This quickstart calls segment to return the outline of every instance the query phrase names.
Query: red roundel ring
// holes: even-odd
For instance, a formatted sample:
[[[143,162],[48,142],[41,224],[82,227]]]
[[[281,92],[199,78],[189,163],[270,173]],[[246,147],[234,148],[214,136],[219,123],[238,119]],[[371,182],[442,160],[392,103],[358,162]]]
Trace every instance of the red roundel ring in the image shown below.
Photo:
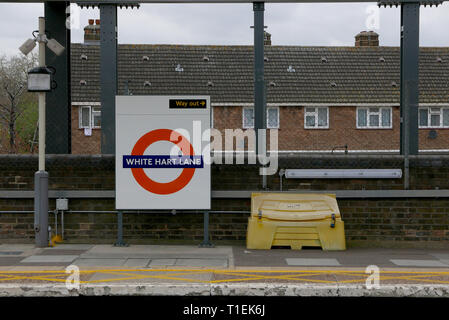
[[[142,168],[132,168],[131,170],[134,177],[138,184],[146,190],[152,193],[163,195],[172,194],[182,189],[189,183],[193,176],[196,168],[184,168],[181,174],[173,181],[166,183],[160,183],[153,180],[147,176]],[[167,141],[178,144],[184,156],[194,155],[193,147],[185,137],[175,131],[168,129],[156,129],[145,134],[138,140],[133,149],[131,155],[137,156],[142,155],[149,146],[155,142],[162,141]]]

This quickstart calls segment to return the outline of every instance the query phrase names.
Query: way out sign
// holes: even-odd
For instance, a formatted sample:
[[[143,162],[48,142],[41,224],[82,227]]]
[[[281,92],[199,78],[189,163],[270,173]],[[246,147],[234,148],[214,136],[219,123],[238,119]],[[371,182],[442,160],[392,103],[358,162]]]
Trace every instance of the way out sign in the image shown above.
[[[116,96],[116,209],[210,209],[211,190],[210,165],[210,98],[205,96]]]

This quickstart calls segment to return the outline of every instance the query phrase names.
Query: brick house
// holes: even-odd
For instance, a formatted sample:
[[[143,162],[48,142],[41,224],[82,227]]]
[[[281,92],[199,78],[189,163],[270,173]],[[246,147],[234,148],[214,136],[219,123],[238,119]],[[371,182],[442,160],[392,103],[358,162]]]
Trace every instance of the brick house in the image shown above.
[[[357,35],[354,47],[272,46],[269,38],[266,42],[265,53],[265,78],[267,86],[267,128],[279,128],[279,149],[284,152],[326,152],[347,150],[351,152],[399,152],[400,114],[399,107],[400,85],[400,48],[379,46],[378,35],[373,32],[363,32]],[[241,128],[245,129],[253,127],[253,46],[173,45],[119,45],[118,56],[119,94],[146,95],[211,95],[212,123],[217,130]],[[72,75],[72,154],[100,153],[101,120],[99,58],[100,54],[98,39],[89,34],[85,38],[85,43],[72,45],[71,65]],[[420,52],[420,71],[419,142],[421,151],[449,151],[449,47],[421,47]],[[91,19],[89,30],[95,28]]]

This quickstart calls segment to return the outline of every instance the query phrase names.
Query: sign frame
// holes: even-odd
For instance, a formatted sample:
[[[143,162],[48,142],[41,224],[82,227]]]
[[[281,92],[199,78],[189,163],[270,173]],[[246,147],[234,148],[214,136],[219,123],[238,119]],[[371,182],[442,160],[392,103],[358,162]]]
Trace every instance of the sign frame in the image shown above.
[[[211,210],[211,163],[205,161],[204,149],[211,141],[202,135],[207,130],[211,128],[210,96],[165,95],[116,96],[116,135],[115,144],[116,148],[115,157],[115,210]],[[170,100],[205,102],[206,106],[197,108],[169,109]],[[170,149],[167,141],[177,146],[182,154],[178,159],[184,159],[185,163],[174,158],[169,159],[169,153],[160,150]],[[181,170],[177,177],[170,180],[171,174],[166,172],[174,169]],[[152,172],[157,175],[155,181],[143,169],[161,170]],[[195,122],[200,122],[200,137],[195,137],[196,131]],[[160,155],[143,154],[154,142],[154,146],[147,152],[160,153]],[[169,165],[159,163],[153,162],[157,160],[162,161],[169,161]],[[161,177],[170,181],[157,182],[157,177]],[[175,129],[185,130],[189,136],[184,139],[183,132]]]

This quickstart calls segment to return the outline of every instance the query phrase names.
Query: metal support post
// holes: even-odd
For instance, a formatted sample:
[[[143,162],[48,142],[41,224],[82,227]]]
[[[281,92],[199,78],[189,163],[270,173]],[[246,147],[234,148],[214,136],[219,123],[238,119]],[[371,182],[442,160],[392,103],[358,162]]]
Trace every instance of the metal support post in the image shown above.
[[[46,63],[57,70],[54,79],[58,86],[46,95],[46,116],[48,120],[46,124],[46,132],[49,137],[46,149],[47,153],[52,154],[67,154],[71,153],[71,113],[70,66],[70,26],[66,25],[69,12],[68,8],[71,2],[45,2],[45,25],[48,36],[56,40],[65,47],[64,52],[59,56],[48,50],[46,52]]]
[[[55,226],[55,235],[58,235],[58,211],[56,208],[54,212]]]
[[[401,3],[401,37],[400,41],[401,47],[400,52],[401,56],[400,71],[400,82],[401,86],[400,101],[401,127],[401,137],[400,146],[401,152],[404,156],[404,188],[409,190],[409,155],[417,155],[419,150],[418,129],[419,84],[419,3]]]
[[[115,97],[117,94],[117,6],[113,4],[100,4],[100,17],[101,21],[100,42],[100,74],[101,96],[101,150],[102,154],[115,154]]]
[[[210,242],[209,237],[209,211],[205,211],[204,214],[203,225],[204,223],[203,230],[204,234],[203,235],[203,240],[199,247],[203,247],[210,248],[215,246]]]
[[[61,211],[61,240],[64,240],[64,211]]]
[[[35,174],[35,183],[34,212],[35,243],[36,247],[47,247],[49,243],[48,232],[48,174],[45,170],[45,108],[46,110],[45,99],[46,96],[44,92],[39,92],[39,147],[38,170]],[[43,17],[39,17],[39,42],[39,67],[45,67],[45,42],[41,40],[45,37],[45,20]]]
[[[34,178],[35,184],[34,212],[34,218],[35,240],[35,245],[40,248],[47,247],[49,243],[48,234],[48,173],[44,171],[37,171]]]
[[[264,2],[253,2],[254,20],[254,120],[254,127],[256,138],[256,154],[266,156],[266,90],[264,76]],[[262,175],[262,188],[266,189],[267,184],[266,175]]]
[[[122,247],[126,247],[129,245],[125,243],[123,239],[123,213],[120,211],[118,211],[117,214],[117,240],[114,246]]]

